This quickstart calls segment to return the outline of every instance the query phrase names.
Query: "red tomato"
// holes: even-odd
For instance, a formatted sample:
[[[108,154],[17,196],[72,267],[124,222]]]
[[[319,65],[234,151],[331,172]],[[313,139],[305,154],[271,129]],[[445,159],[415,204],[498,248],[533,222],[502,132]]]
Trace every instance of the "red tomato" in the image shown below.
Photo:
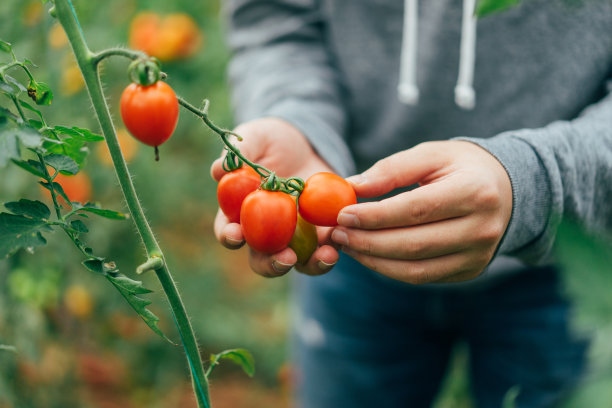
[[[297,220],[297,210],[294,198],[287,193],[259,189],[247,195],[242,204],[240,215],[240,222],[245,240],[252,249],[267,254],[273,254],[287,247],[295,231]]]
[[[337,216],[341,209],[349,205],[356,203],[356,195],[351,185],[344,179],[336,174],[325,172],[321,172],[313,175],[306,180],[304,188],[299,198],[299,211],[301,216],[307,221],[313,224],[321,226],[333,226],[337,225]]]
[[[243,201],[248,194],[256,190],[260,186],[261,182],[259,174],[249,166],[245,165],[243,167],[228,173],[221,178],[217,187],[217,197],[220,208],[228,218],[230,222],[236,223],[240,223],[240,210]]]
[[[154,85],[144,86],[134,83],[126,87],[121,96],[120,106],[121,116],[126,127],[135,138],[145,144],[156,147],[164,143],[172,134],[175,129],[178,120],[179,106],[177,98],[171,87],[163,81],[157,81]]]

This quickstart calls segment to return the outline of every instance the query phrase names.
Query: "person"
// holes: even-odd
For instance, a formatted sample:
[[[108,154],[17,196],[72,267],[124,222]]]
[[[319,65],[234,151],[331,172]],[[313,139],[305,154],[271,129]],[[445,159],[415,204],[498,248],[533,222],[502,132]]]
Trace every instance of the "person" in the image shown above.
[[[601,231],[612,231],[612,96],[607,85],[612,73],[612,2],[600,0],[577,3],[560,1],[530,0],[478,20],[474,16],[474,1],[358,0],[229,0],[224,3],[229,43],[233,53],[229,68],[238,133],[245,138],[238,146],[246,156],[284,176],[306,177],[318,171],[332,171],[348,178],[361,201],[340,211],[337,228],[319,228],[319,247],[293,280],[296,303],[294,355],[297,369],[296,404],[302,408],[353,407],[430,407],[438,391],[454,345],[464,341],[469,350],[469,379],[477,407],[499,407],[510,389],[518,385],[517,407],[557,407],[583,372],[588,339],[576,338],[567,325],[572,306],[562,293],[552,250],[560,217],[570,217]],[[264,276],[282,276],[295,266],[296,256],[290,248],[269,256],[250,250],[250,268]],[[218,212],[214,226],[217,239],[230,249],[245,244],[239,226]],[[217,181],[224,173],[219,159],[210,168]]]

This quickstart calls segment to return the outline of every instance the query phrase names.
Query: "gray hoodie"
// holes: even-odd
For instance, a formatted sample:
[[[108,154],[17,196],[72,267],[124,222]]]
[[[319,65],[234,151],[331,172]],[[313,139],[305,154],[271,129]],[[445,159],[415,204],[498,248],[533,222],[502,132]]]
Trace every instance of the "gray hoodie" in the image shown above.
[[[383,157],[425,141],[463,137],[482,146],[500,160],[511,178],[514,204],[511,221],[490,270],[511,270],[522,263],[546,263],[554,242],[557,214],[577,219],[601,231],[612,232],[612,88],[607,84],[612,76],[612,0],[525,0],[518,6],[478,20],[476,31],[466,23],[461,0],[227,0],[228,38],[234,54],[229,69],[237,122],[268,116],[282,117],[302,131],[316,150],[339,173],[346,176],[364,170]],[[461,52],[462,68],[460,83],[471,85],[470,67],[474,65],[473,82],[476,98],[474,109],[461,109],[455,102]],[[418,90],[418,104],[413,96],[397,93],[408,86]]]

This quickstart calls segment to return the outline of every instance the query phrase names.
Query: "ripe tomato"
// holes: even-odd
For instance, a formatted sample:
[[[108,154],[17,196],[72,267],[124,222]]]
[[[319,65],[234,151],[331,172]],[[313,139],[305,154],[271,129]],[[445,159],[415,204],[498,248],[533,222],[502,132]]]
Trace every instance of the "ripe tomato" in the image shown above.
[[[156,147],[165,142],[172,134],[178,121],[179,107],[177,98],[171,87],[163,81],[157,81],[154,85],[144,86],[134,83],[127,86],[123,92],[120,103],[121,116],[126,127],[133,136],[145,144]]]
[[[310,257],[317,248],[318,240],[316,229],[314,225],[308,222],[298,214],[297,224],[292,238],[288,246],[297,254],[297,263],[303,265],[307,262]]]
[[[344,179],[336,174],[325,172],[321,172],[313,175],[306,180],[304,188],[299,198],[299,211],[304,219],[313,224],[321,226],[333,226],[337,225],[337,217],[340,210],[346,206],[356,203],[356,195],[351,185]]]
[[[232,223],[240,223],[240,210],[243,201],[248,194],[256,190],[260,186],[261,182],[259,174],[249,166],[245,165],[242,167],[226,174],[221,179],[217,187],[217,197],[220,208]]]
[[[271,254],[278,252],[287,247],[294,233],[297,221],[297,210],[294,198],[287,193],[259,189],[247,195],[242,204],[240,215],[240,222],[245,240],[251,248],[262,253]]]

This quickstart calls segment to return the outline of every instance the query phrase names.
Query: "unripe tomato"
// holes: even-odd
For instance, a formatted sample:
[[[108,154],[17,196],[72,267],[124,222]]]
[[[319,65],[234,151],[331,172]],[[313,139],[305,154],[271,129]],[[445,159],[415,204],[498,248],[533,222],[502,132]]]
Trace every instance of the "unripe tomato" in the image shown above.
[[[240,220],[243,235],[248,245],[254,250],[268,254],[273,254],[287,247],[295,231],[297,220],[297,210],[294,198],[288,194],[278,191],[270,191],[259,189],[248,194],[241,205]]]
[[[259,175],[254,169],[246,165],[238,169],[225,174],[221,179],[217,187],[217,197],[220,208],[232,223],[240,223],[240,211],[242,203],[248,194],[258,189],[261,183],[261,179]]]
[[[356,203],[356,195],[351,185],[343,178],[335,174],[327,172],[321,172],[313,175],[306,180],[304,188],[299,198],[299,211],[304,219],[313,224],[321,226],[336,226],[338,214],[342,208]]]
[[[318,240],[316,229],[314,225],[306,221],[303,217],[298,214],[297,224],[292,238],[288,246],[297,254],[297,263],[301,265],[305,264],[317,248]]]
[[[128,131],[137,139],[145,144],[156,147],[164,143],[172,134],[177,124],[179,111],[178,99],[170,86],[162,81],[157,81],[154,85],[144,86],[134,83],[127,86],[122,94],[120,104],[121,117]]]

